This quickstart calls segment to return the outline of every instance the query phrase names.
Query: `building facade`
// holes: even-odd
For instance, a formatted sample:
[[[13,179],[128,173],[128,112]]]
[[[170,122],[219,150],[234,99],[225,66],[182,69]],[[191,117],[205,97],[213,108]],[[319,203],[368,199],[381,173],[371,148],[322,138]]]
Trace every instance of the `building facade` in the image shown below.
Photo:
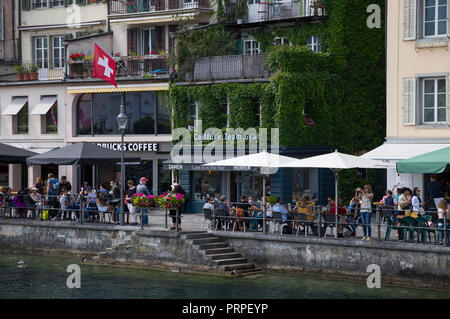
[[[129,129],[124,133],[127,152],[142,157],[142,165],[126,165],[126,179],[136,179],[145,175],[150,181],[149,187],[156,193],[167,190],[171,183],[170,171],[162,170],[162,162],[168,159],[171,146],[171,128],[167,97],[170,73],[168,58],[173,49],[170,32],[175,32],[179,25],[197,25],[209,22],[211,9],[208,2],[167,1],[163,2],[79,0],[64,0],[60,1],[20,0],[19,23],[21,54],[20,68],[11,68],[9,74],[0,84],[1,133],[0,142],[42,153],[55,148],[82,141],[90,142],[119,151],[121,137],[116,120],[120,105],[124,103],[126,113],[129,117]],[[50,171],[56,176],[66,175],[77,189],[80,180],[102,182],[120,178],[120,166],[83,167],[79,170],[73,166],[33,166],[25,170],[18,165],[9,165],[2,176],[2,183],[17,189],[24,186],[23,179],[31,186],[38,175],[45,179]],[[93,57],[94,43],[98,44],[117,61],[117,88],[93,78]]]
[[[397,174],[395,167],[396,161],[450,146],[450,55],[449,48],[450,26],[450,0],[403,0],[399,1],[388,1],[387,42],[387,68],[386,143],[363,156],[389,161],[394,165],[388,170],[387,179],[387,188],[391,189],[396,186],[412,187],[419,187],[426,192],[426,186],[428,182],[428,176],[421,174]],[[443,182],[448,181],[450,176],[443,174],[438,178]]]

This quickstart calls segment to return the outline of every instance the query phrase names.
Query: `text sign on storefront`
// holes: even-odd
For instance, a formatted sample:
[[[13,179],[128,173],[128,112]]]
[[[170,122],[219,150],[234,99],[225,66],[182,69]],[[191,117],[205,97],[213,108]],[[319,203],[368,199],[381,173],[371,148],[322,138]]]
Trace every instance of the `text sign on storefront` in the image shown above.
[[[157,143],[135,142],[137,143],[130,142],[132,143],[124,143],[124,151],[137,152],[155,152],[159,150],[159,144]],[[119,151],[121,151],[121,144],[122,143],[119,142],[115,143],[95,143],[96,145],[114,150]]]

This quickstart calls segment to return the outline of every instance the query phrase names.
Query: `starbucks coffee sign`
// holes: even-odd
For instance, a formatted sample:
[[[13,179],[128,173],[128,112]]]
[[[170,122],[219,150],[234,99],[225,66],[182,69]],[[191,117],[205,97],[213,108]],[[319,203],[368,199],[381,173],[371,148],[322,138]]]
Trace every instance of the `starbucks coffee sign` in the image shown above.
[[[123,151],[136,152],[157,152],[159,149],[159,144],[157,143],[135,142],[137,143],[130,142],[130,143],[126,142],[128,143],[124,143]],[[122,144],[119,142],[115,143],[95,143],[96,145],[107,148],[112,150],[121,151],[122,149]]]

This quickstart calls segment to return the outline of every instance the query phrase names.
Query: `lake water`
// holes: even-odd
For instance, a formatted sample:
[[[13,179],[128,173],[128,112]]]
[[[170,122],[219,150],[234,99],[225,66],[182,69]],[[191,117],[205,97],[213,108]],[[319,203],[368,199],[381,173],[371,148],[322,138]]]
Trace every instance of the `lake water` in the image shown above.
[[[0,298],[156,298],[188,298],[192,299],[203,298],[361,298],[450,298],[450,291],[439,291],[383,286],[379,289],[368,289],[364,283],[344,281],[328,280],[321,278],[273,273],[252,275],[238,278],[232,278],[201,274],[179,273],[149,269],[125,267],[93,265],[83,265],[78,257],[65,257],[0,254]],[[69,289],[66,285],[67,276],[71,275],[65,271],[69,264],[79,264],[81,268],[81,289]],[[27,263],[28,268],[17,268],[17,258],[21,258]]]

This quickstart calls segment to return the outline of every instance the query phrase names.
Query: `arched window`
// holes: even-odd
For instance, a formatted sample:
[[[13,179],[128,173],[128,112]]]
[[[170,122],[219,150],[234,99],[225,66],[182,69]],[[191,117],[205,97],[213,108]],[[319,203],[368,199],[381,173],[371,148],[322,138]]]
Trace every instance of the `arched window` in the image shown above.
[[[145,92],[138,93],[125,93],[125,111],[130,120],[126,134],[170,134],[170,119],[168,115],[167,106],[168,102],[165,93]],[[106,93],[104,94],[83,94],[80,98],[77,104],[77,135],[120,135],[118,128],[116,118],[120,111],[120,105],[122,102],[122,93]]]

